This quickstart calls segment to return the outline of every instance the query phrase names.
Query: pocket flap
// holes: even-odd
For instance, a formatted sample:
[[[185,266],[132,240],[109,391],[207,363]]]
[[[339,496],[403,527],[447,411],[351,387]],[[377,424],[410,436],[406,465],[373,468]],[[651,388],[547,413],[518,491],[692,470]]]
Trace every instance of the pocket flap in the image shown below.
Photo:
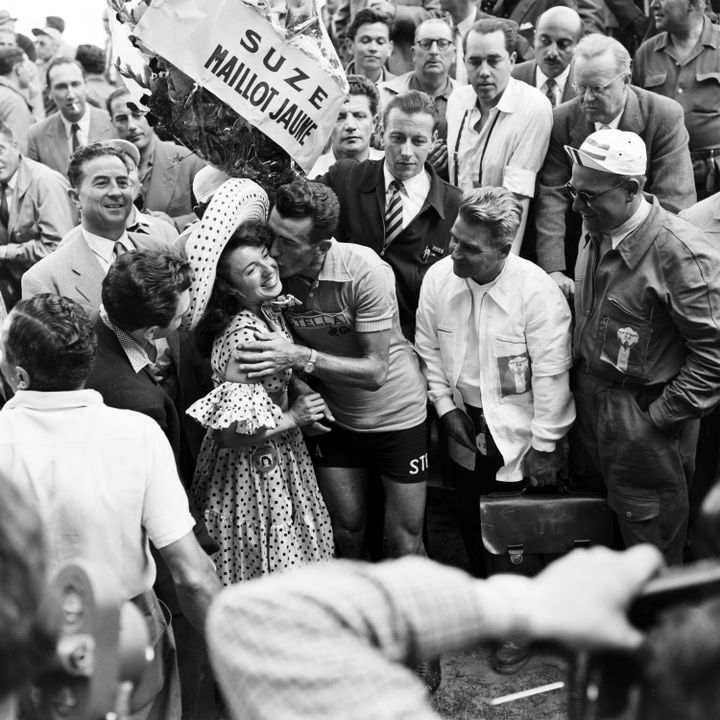
[[[647,76],[643,83],[643,87],[648,88],[660,86],[665,82],[667,77],[667,73],[656,73]]]
[[[615,494],[609,494],[607,499],[609,505],[617,514],[628,522],[640,522],[649,520],[658,517],[660,508],[660,504],[658,498],[647,498],[620,496]]]
[[[707,80],[711,80],[716,82],[720,84],[720,72],[708,72],[704,73],[696,73],[696,79],[699,83]]]

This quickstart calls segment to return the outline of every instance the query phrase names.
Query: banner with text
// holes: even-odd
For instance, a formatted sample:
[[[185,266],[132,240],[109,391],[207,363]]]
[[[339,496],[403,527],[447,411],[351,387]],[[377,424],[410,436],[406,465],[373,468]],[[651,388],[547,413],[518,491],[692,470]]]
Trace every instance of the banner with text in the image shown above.
[[[154,0],[133,31],[146,45],[212,93],[277,143],[307,172],[324,149],[345,97],[343,73],[333,72],[321,57],[314,55],[310,44],[314,42],[317,52],[317,41],[300,36],[290,37],[267,21],[256,8],[240,0],[202,0],[202,7],[199,0]]]

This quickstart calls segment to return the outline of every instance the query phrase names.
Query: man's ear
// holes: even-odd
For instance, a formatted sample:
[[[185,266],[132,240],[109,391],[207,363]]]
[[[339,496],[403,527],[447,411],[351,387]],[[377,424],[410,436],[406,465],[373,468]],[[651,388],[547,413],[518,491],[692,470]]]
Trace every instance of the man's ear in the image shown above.
[[[319,253],[326,254],[329,250],[332,244],[330,239],[320,241],[316,246],[316,249]]]
[[[150,326],[144,329],[143,333],[143,337],[148,343],[152,343],[155,339],[158,332],[161,329],[160,326],[154,325],[155,326]]]
[[[71,202],[75,207],[80,208],[79,194],[76,189],[72,187],[68,189],[68,196]]]
[[[628,180],[627,185],[627,189],[629,196],[630,201],[633,197],[641,192],[640,182],[633,178]]]
[[[16,366],[15,375],[15,383],[18,390],[26,390],[30,388],[30,376],[28,372],[21,366]]]

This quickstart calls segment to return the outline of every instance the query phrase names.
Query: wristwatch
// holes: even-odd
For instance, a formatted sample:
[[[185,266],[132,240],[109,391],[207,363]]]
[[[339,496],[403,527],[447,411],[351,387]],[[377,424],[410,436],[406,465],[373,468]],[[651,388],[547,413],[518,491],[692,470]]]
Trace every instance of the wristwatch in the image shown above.
[[[306,374],[311,374],[315,369],[315,365],[317,360],[318,354],[316,350],[311,348],[310,351],[310,355],[308,360],[303,367],[303,372]]]

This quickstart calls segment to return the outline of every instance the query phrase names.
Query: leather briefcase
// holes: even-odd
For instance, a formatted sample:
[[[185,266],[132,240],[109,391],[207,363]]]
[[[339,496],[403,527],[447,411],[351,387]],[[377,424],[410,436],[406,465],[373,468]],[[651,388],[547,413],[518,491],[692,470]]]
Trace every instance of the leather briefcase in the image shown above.
[[[575,548],[596,545],[611,545],[614,534],[614,515],[603,496],[588,492],[559,492],[536,494],[524,492],[494,493],[481,496],[480,503],[481,528],[483,543],[488,552],[495,555],[509,554],[513,564],[521,564],[524,554],[564,554]]]

